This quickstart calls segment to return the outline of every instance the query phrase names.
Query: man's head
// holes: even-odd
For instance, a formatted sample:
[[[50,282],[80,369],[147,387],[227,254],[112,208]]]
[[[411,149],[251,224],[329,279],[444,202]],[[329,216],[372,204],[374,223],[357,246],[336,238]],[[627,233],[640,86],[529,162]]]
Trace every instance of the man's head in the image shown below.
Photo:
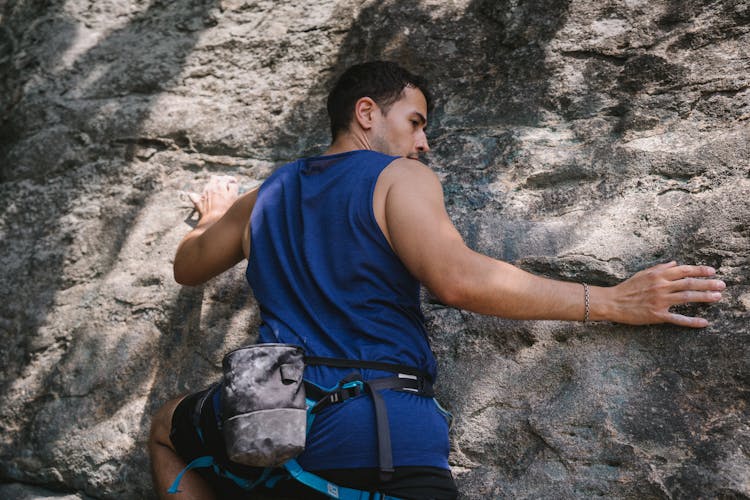
[[[432,97],[425,79],[410,72],[392,62],[375,61],[352,66],[343,73],[328,96],[327,108],[331,124],[331,131],[334,143],[341,135],[351,133],[360,134],[372,149],[388,154],[416,157],[418,153],[429,150],[424,132],[428,113],[432,108]]]

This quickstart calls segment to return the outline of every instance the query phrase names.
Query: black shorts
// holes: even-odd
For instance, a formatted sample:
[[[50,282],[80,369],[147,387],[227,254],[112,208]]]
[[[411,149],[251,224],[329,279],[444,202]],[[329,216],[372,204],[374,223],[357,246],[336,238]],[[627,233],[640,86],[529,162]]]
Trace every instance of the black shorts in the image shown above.
[[[434,467],[410,467],[396,467],[392,477],[388,482],[380,483],[378,468],[315,470],[315,474],[337,485],[367,491],[376,491],[400,498],[409,499],[456,499],[458,494],[456,486],[450,471]],[[173,414],[170,438],[179,455],[188,463],[196,458],[207,455],[215,456],[219,463],[229,464],[226,468],[232,473],[250,480],[259,477],[263,469],[231,463],[227,457],[222,436],[217,427],[214,409],[209,398],[199,419],[204,440],[201,439],[193,423],[195,408],[206,390],[185,397],[178,405]],[[272,498],[307,499],[323,499],[327,497],[291,478],[278,481],[272,490],[259,486],[250,493],[242,489],[231,480],[218,475],[210,468],[196,468],[195,470],[206,479],[221,499],[237,499],[250,498],[259,494]]]

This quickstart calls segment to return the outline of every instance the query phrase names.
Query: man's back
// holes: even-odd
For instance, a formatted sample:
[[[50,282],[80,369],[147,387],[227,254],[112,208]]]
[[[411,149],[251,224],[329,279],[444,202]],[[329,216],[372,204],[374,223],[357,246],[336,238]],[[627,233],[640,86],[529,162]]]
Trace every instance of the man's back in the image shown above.
[[[341,154],[301,160],[280,168],[261,188],[251,219],[251,248],[247,275],[261,308],[262,320],[258,342],[278,342],[302,345],[308,355],[383,362],[411,366],[435,378],[435,363],[423,324],[419,300],[419,285],[391,249],[373,214],[373,194],[380,173],[396,158],[371,151],[353,151]],[[377,467],[374,445],[375,429],[371,399],[362,396],[359,401],[348,402],[320,415],[319,424],[311,429],[309,450],[299,461],[309,468]],[[416,395],[390,392],[385,397],[392,426],[395,465],[428,465],[445,468],[448,447],[446,422],[431,400]],[[312,365],[306,369],[305,378],[323,387],[332,387],[352,370]],[[387,376],[385,372],[363,369],[364,380]],[[342,443],[341,430],[357,428],[351,437]]]

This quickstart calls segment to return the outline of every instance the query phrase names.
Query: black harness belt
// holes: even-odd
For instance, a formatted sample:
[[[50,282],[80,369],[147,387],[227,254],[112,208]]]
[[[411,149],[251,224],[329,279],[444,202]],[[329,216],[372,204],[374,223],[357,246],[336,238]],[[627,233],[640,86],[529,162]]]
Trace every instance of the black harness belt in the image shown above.
[[[384,482],[389,481],[394,471],[391,441],[387,408],[381,392],[388,389],[409,392],[425,397],[435,397],[431,380],[427,375],[412,367],[387,363],[345,359],[339,358],[306,357],[304,362],[308,365],[318,365],[343,368],[353,368],[368,369],[392,372],[396,376],[363,381],[360,374],[356,372],[352,373],[341,381],[338,388],[330,392],[324,391],[311,384],[306,384],[305,389],[308,396],[317,401],[311,413],[318,413],[330,405],[340,403],[359,395],[362,391],[362,387],[373,399],[376,420],[379,460],[380,480]],[[348,383],[361,380],[361,385]]]

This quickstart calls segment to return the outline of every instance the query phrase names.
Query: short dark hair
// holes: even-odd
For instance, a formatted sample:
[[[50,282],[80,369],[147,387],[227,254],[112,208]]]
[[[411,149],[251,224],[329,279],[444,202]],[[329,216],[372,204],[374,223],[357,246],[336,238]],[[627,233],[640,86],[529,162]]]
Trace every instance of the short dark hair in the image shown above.
[[[339,78],[328,96],[327,103],[327,109],[330,121],[332,139],[335,140],[338,134],[348,129],[353,117],[355,103],[362,97],[371,97],[386,114],[391,105],[398,100],[407,86],[418,88],[425,96],[428,112],[432,110],[433,99],[426,80],[422,77],[412,73],[393,62],[385,61],[372,61],[352,66],[345,71]]]

